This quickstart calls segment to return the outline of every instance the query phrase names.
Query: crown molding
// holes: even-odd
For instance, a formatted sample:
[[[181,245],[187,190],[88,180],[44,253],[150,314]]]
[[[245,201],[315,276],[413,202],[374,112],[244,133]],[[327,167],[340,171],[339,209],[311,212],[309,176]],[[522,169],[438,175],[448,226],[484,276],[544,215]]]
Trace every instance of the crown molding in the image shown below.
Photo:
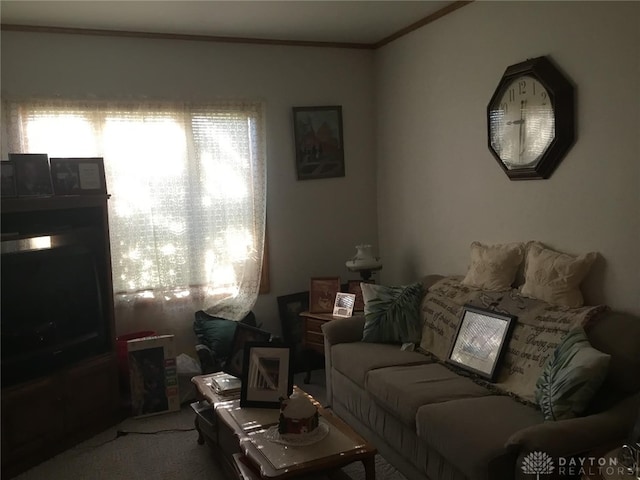
[[[103,29],[94,29],[67,27],[45,26],[10,24],[0,24],[0,31],[9,31],[97,36],[139,38],[173,40],[244,44],[251,44],[312,47],[375,50],[392,42],[397,39],[422,27],[474,1],[464,0],[466,1],[457,1],[400,30],[393,34],[373,43],[332,42],[324,41],[308,41],[242,37],[238,37],[203,35],[149,32]]]

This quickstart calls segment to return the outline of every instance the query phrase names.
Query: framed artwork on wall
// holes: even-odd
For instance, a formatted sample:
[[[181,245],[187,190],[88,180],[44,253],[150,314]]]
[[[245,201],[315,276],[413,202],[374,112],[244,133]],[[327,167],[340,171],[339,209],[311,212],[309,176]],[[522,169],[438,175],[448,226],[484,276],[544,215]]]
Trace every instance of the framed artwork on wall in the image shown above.
[[[319,106],[317,107],[294,107],[293,112],[295,147],[297,179],[302,180],[338,177],[345,177],[344,151],[342,125],[342,106]]]

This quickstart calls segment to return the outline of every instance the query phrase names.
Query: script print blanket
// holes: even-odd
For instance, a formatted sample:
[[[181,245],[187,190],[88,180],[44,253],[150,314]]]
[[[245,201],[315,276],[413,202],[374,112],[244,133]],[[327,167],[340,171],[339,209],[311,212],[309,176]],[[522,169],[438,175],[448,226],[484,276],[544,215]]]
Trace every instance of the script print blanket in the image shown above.
[[[460,320],[463,306],[467,304],[517,316],[504,356],[498,368],[499,372],[495,387],[529,402],[534,403],[535,384],[547,361],[566,334],[574,328],[586,326],[596,315],[604,310],[606,306],[590,306],[578,308],[569,308],[556,306],[534,299],[521,296],[516,289],[504,292],[487,292],[460,284],[462,277],[446,277],[432,286],[423,299],[421,309],[423,328],[420,347],[443,361],[447,360]]]

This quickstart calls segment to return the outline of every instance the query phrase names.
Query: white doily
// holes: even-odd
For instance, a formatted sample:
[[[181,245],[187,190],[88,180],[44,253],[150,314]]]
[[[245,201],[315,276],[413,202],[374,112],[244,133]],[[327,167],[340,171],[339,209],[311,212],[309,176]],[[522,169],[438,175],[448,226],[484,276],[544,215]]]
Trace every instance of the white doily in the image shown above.
[[[324,439],[329,432],[329,425],[325,423],[321,420],[317,428],[308,433],[298,434],[279,434],[277,425],[268,428],[264,433],[266,439],[272,442],[289,446],[306,446],[314,444]]]

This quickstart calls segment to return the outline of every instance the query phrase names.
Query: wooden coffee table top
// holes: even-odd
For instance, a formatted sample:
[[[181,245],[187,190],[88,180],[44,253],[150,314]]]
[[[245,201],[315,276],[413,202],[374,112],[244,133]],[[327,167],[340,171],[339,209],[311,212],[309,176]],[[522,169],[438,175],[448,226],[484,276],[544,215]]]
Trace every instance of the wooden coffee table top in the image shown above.
[[[270,441],[265,436],[266,429],[278,424],[279,409],[239,408],[239,400],[211,402],[215,407],[218,416],[237,436],[243,453],[259,472],[262,478],[286,478],[311,473],[324,472],[339,468],[355,461],[363,461],[368,480],[375,479],[374,457],[377,452],[376,448],[360,436],[349,426],[331,412],[326,410],[312,397],[297,387],[293,387],[311,399],[318,408],[321,420],[328,425],[329,431],[326,437],[314,444],[307,446],[298,446],[284,445]]]

